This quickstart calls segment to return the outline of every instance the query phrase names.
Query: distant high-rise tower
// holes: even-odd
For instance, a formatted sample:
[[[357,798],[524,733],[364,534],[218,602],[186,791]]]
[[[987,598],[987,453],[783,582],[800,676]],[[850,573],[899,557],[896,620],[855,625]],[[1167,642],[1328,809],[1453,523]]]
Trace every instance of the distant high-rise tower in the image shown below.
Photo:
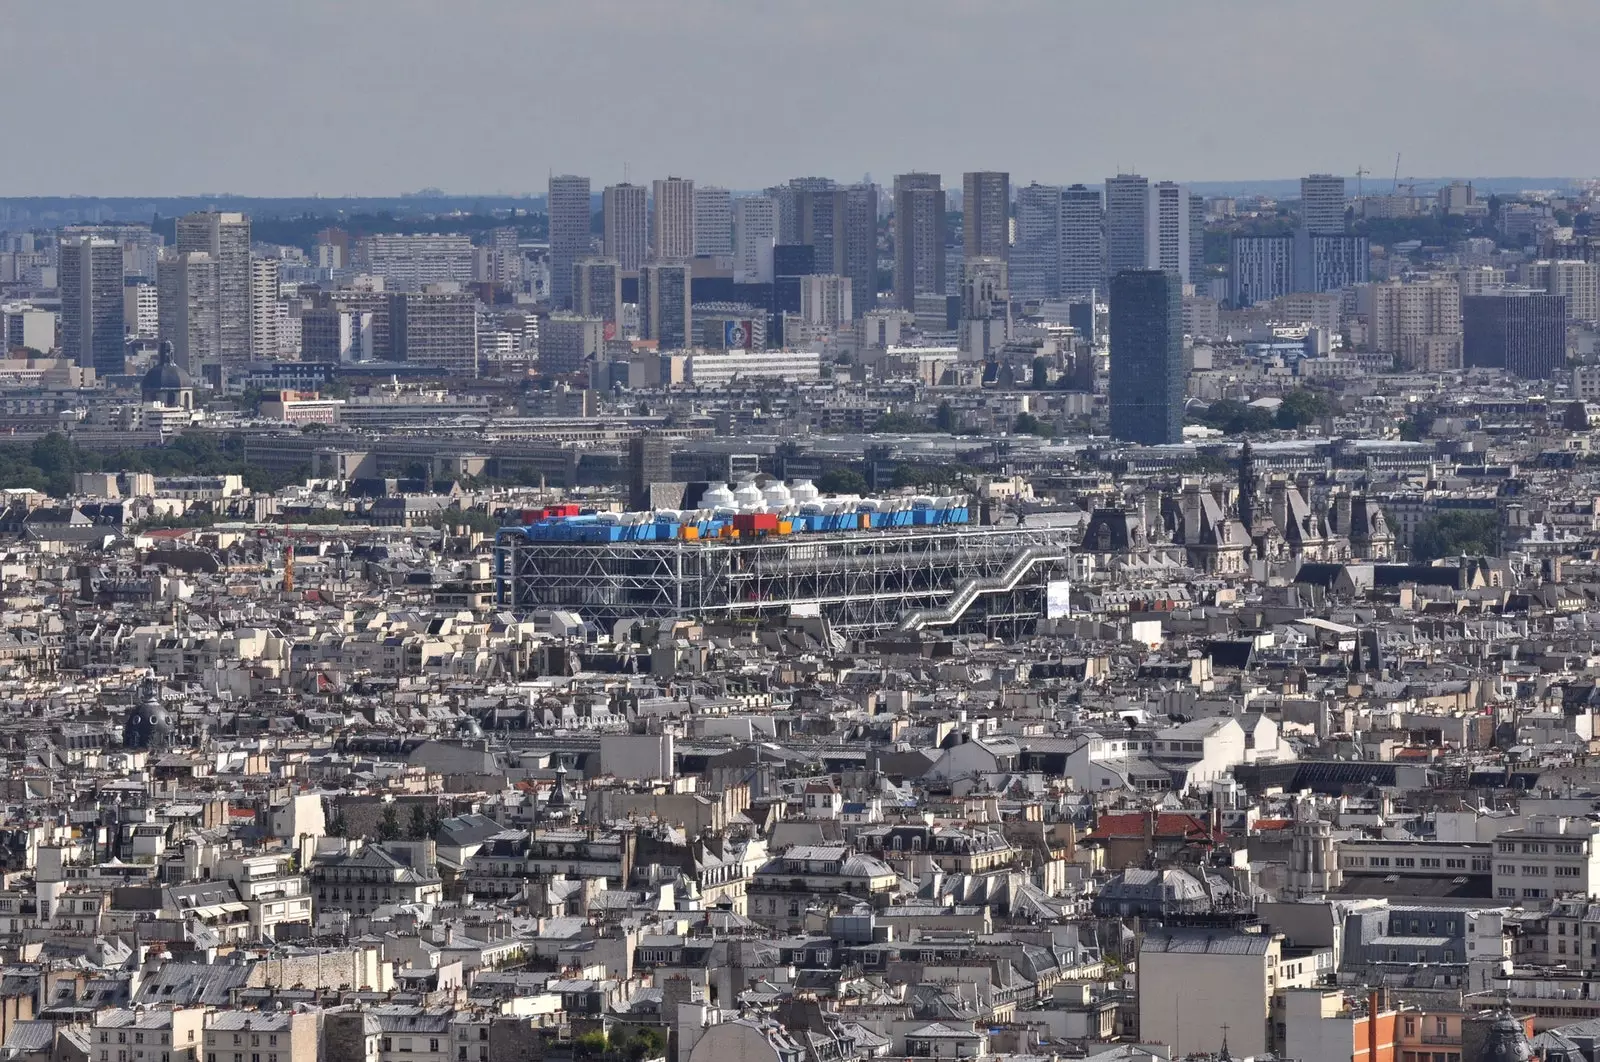
[[[603,249],[606,257],[615,258],[623,272],[636,273],[648,256],[648,217],[646,189],[642,186],[625,183],[607,187],[603,193],[603,218],[604,226]]]
[[[1501,367],[1513,375],[1530,379],[1547,379],[1567,365],[1566,332],[1566,297],[1507,286],[1492,294],[1468,296],[1461,299],[1463,330],[1463,364],[1468,367]]]
[[[251,356],[251,222],[246,214],[232,212],[199,212],[178,218],[175,227],[175,250],[180,254],[197,252],[209,255],[216,269],[217,332],[214,359],[225,363],[238,364],[248,362]]]
[[[569,309],[572,304],[572,268],[577,259],[586,255],[590,249],[591,215],[591,198],[589,177],[561,175],[550,177],[548,190],[550,301],[556,308]]]
[[[1150,445],[1174,444],[1182,441],[1182,416],[1185,388],[1182,342],[1182,287],[1178,276],[1164,270],[1129,270],[1113,275],[1110,290],[1110,429],[1113,439]]]
[[[202,366],[218,362],[220,286],[218,263],[210,254],[203,252],[175,252],[158,262],[159,333],[162,339],[172,344],[175,364],[197,376]]]
[[[695,252],[694,211],[694,182],[688,179],[670,177],[653,181],[652,257],[664,261],[692,258]]]
[[[116,241],[88,236],[65,240],[60,247],[58,277],[61,300],[61,354],[82,368],[92,368],[98,374],[118,374],[124,370],[124,335],[125,329],[122,246]]]
[[[965,172],[963,179],[963,249],[965,258],[997,258],[1005,261],[1010,255],[1010,186],[1008,173],[992,171]]]
[[[573,309],[579,315],[598,318],[605,322],[605,339],[618,338],[622,312],[621,271],[616,259],[605,257],[589,257],[580,260],[573,266]]]
[[[918,294],[945,294],[945,233],[946,223],[945,196],[939,174],[919,173],[898,174],[894,180],[894,218],[893,229],[895,249],[894,283],[896,303],[902,309],[914,310]]]
[[[689,347],[692,335],[690,292],[690,267],[681,261],[647,263],[639,273],[639,313],[641,337],[657,341],[659,351],[678,350]]]
[[[1097,292],[1103,295],[1106,290],[1106,219],[1099,190],[1076,184],[1064,189],[1062,197],[1061,244],[1061,298],[1072,300],[1087,300]]]
[[[1344,177],[1325,174],[1316,174],[1301,178],[1301,227],[1316,235],[1339,234],[1345,232],[1346,191]]]
[[[1019,298],[1049,300],[1060,299],[1062,282],[1061,271],[1062,245],[1063,193],[1059,186],[1032,183],[1016,191],[1016,244],[1010,257],[1010,291]]]
[[[1178,275],[1184,284],[1190,281],[1191,221],[1189,193],[1186,187],[1172,182],[1160,182],[1149,187],[1146,220],[1146,267],[1155,270],[1164,270]]]
[[[279,260],[275,258],[251,257],[251,323],[252,327],[251,356],[253,360],[272,360],[279,356],[279,300],[280,289]]]
[[[728,189],[712,186],[696,187],[693,192],[694,212],[695,256],[724,256],[733,254],[732,233],[732,207],[731,194]]]
[[[776,244],[777,228],[777,205],[774,199],[765,195],[743,197],[733,202],[735,248],[734,267],[734,282],[749,284],[773,282],[773,249]]]
[[[1197,284],[1201,282],[1205,269],[1205,200],[1203,196],[1192,191],[1189,195],[1189,213],[1188,217],[1190,248],[1188,279],[1190,283]]]
[[[877,307],[878,289],[878,248],[877,237],[878,187],[870,182],[847,186],[845,190],[844,253],[844,273],[851,281],[853,314],[859,317]]]
[[[1108,277],[1127,270],[1143,270],[1148,266],[1147,243],[1147,226],[1149,207],[1149,181],[1140,175],[1121,174],[1105,180],[1104,230],[1105,238],[1105,270]]]

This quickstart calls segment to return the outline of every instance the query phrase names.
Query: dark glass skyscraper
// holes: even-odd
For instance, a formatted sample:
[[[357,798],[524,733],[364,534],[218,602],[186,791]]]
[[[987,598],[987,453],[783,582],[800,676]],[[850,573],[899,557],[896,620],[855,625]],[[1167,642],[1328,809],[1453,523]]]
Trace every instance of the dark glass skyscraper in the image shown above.
[[[1182,285],[1178,275],[1160,270],[1124,270],[1112,276],[1110,287],[1110,431],[1114,439],[1150,445],[1180,443],[1185,386],[1182,346]]]
[[[1503,368],[1514,375],[1531,379],[1547,379],[1566,365],[1566,300],[1564,296],[1508,289],[1498,293],[1469,296],[1461,298],[1463,330],[1463,364],[1469,368]]]

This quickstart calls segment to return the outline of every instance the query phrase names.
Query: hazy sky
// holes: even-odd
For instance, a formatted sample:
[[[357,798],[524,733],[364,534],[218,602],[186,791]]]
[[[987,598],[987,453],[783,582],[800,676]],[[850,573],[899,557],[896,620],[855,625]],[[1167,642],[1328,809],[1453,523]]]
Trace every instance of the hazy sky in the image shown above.
[[[1229,180],[1368,168],[1389,179],[1400,151],[1402,175],[1589,175],[1600,172],[1592,46],[1600,33],[1600,5],[1589,0],[1105,0],[592,0],[564,4],[515,0],[0,0],[0,194],[394,194],[433,185],[452,192],[543,192],[548,171],[590,174],[596,189],[629,173],[636,182],[671,173],[745,189],[805,174],[886,180],[897,170],[931,169],[956,182],[962,169],[1008,169],[1016,182],[1098,180],[1120,168],[1163,179]]]

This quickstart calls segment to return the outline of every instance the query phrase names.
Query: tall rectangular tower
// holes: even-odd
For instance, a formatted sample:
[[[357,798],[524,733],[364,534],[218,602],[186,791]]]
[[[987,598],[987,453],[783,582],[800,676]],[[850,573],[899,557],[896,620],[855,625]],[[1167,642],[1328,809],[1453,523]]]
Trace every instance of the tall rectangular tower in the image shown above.
[[[1189,193],[1187,187],[1171,182],[1159,182],[1149,188],[1146,221],[1146,268],[1176,273],[1184,284],[1190,281],[1191,218]]]
[[[123,278],[123,249],[117,241],[88,236],[65,240],[60,247],[58,281],[61,298],[61,354],[82,368],[92,368],[99,374],[122,373],[124,366],[124,338],[125,326]]]
[[[665,261],[692,258],[695,252],[695,235],[694,182],[688,179],[670,177],[653,181],[654,198],[651,230],[652,240],[651,257]]]
[[[561,175],[549,177],[548,206],[550,256],[550,296],[552,305],[566,310],[572,306],[572,268],[577,259],[588,254],[590,247],[591,217],[590,178],[582,176]]]
[[[695,256],[724,256],[733,254],[732,231],[732,205],[731,194],[728,189],[711,186],[697,187],[693,192],[694,212]]]
[[[1016,296],[1027,299],[1055,300],[1061,297],[1061,279],[1063,192],[1059,186],[1032,183],[1017,190],[1016,222],[1017,239],[1010,258],[1010,290]]]
[[[639,273],[639,313],[642,338],[655,340],[660,351],[687,349],[691,345],[692,334],[690,291],[690,270],[689,265],[679,262],[648,262]]]
[[[172,343],[175,363],[193,375],[199,375],[202,365],[219,362],[219,271],[217,262],[206,252],[176,252],[161,259],[158,264],[159,331],[162,340]]]
[[[774,199],[764,195],[743,197],[735,200],[733,205],[735,249],[734,264],[734,282],[748,284],[769,283],[773,282],[773,255],[777,234],[777,205]]]
[[[624,183],[607,187],[603,193],[603,250],[606,257],[615,258],[623,272],[636,273],[648,256],[648,217],[646,189],[642,186]]]
[[[228,364],[241,364],[249,361],[251,354],[251,222],[242,212],[195,212],[178,218],[175,227],[175,248],[178,253],[204,253],[210,256],[216,270],[217,330],[215,359]]]
[[[1062,192],[1061,253],[1061,297],[1070,300],[1084,300],[1106,291],[1106,219],[1100,191],[1077,183]]]
[[[939,174],[915,172],[896,176],[894,180],[894,221],[893,226],[895,258],[894,277],[896,304],[903,309],[914,310],[918,294],[945,294],[945,196]]]
[[[1301,226],[1314,235],[1340,234],[1345,231],[1346,193],[1344,177],[1325,174],[1316,174],[1301,178]]]
[[[1126,270],[1142,270],[1147,268],[1147,219],[1149,207],[1149,181],[1137,174],[1121,174],[1105,180],[1104,228],[1106,273],[1108,277]]]
[[[963,251],[966,258],[997,258],[1003,260],[1009,258],[1010,240],[1010,186],[1008,173],[995,171],[966,172],[963,177]]]
[[[1185,380],[1182,346],[1182,284],[1177,276],[1166,270],[1128,270],[1113,275],[1110,292],[1110,431],[1114,439],[1148,445],[1181,443]]]

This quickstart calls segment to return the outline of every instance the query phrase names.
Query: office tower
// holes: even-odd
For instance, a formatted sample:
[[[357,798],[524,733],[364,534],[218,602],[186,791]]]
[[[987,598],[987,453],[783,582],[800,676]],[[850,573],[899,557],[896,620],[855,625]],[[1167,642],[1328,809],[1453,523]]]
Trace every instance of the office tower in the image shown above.
[[[549,177],[547,202],[549,240],[550,302],[558,308],[570,308],[572,301],[572,268],[577,259],[587,254],[590,248],[591,210],[590,183],[588,177],[567,175]]]
[[[248,216],[241,213],[212,211],[189,214],[176,220],[175,248],[178,253],[202,252],[210,255],[215,265],[217,290],[217,323],[216,358],[222,362],[236,364],[247,362],[251,355],[251,225]]]
[[[811,178],[795,189],[799,242],[814,248],[815,270],[820,273],[842,275],[844,270],[844,230],[846,206],[844,192],[827,179]]]
[[[650,262],[641,269],[639,280],[639,313],[641,338],[657,341],[657,349],[662,351],[684,349],[689,346],[692,333],[689,266],[681,262]]]
[[[475,250],[469,236],[456,234],[381,234],[360,237],[352,257],[355,272],[381,277],[388,291],[416,291],[433,284],[446,283],[467,284],[473,282],[475,271]]]
[[[1167,271],[1178,275],[1182,284],[1190,281],[1192,234],[1189,195],[1187,187],[1171,182],[1161,182],[1149,187],[1146,220],[1146,265],[1149,269]]]
[[[1061,249],[1061,286],[1060,297],[1073,300],[1088,300],[1106,291],[1106,250],[1107,222],[1100,191],[1075,183],[1062,192]],[[1139,252],[1142,264],[1142,225]]]
[[[116,241],[82,235],[59,246],[58,283],[61,299],[61,354],[81,368],[94,369],[97,374],[120,374],[124,368],[124,337],[125,327],[123,271],[123,249]]]
[[[251,344],[251,359],[256,360],[269,360],[277,358],[280,352],[279,335],[279,259],[252,256],[251,262],[250,315],[252,333]]]
[[[1149,185],[1147,179],[1138,175],[1122,174],[1105,180],[1104,230],[1105,234],[1105,270],[1107,277],[1126,270],[1143,270],[1147,268],[1147,229],[1149,209]]]
[[[1570,321],[1593,322],[1600,318],[1600,264],[1580,260],[1546,259],[1523,264],[1520,275],[1523,283],[1553,295],[1562,295],[1566,300],[1566,307]]]
[[[852,320],[852,288],[849,278],[830,274],[813,274],[799,278],[799,316],[804,324],[822,329],[833,329]]]
[[[161,340],[172,343],[174,363],[192,374],[198,375],[203,365],[214,364],[222,360],[219,349],[220,285],[218,262],[206,252],[175,252],[158,262],[159,329]]]
[[[144,339],[159,339],[159,302],[158,289],[152,272],[150,279],[125,277],[123,291],[123,317],[125,334]]]
[[[621,269],[627,273],[636,273],[648,256],[648,217],[646,189],[642,186],[624,183],[607,187],[603,193],[603,250],[606,257],[616,259]]]
[[[374,312],[331,307],[305,309],[301,316],[301,360],[308,362],[361,362],[374,360]]]
[[[774,281],[772,311],[778,314],[799,312],[800,288],[800,277],[812,275],[817,272],[814,247],[806,244],[777,244],[774,249]]]
[[[732,229],[732,198],[728,189],[711,186],[695,188],[693,192],[695,256],[724,256],[733,254]]]
[[[1012,293],[1022,299],[1052,300],[1061,298],[1062,278],[1061,274],[1063,207],[1063,191],[1060,187],[1033,183],[1018,189],[1016,199],[1016,242],[1010,257],[1010,280]]]
[[[1285,295],[1295,290],[1295,238],[1288,234],[1258,236],[1234,235],[1230,242],[1229,297],[1234,307],[1241,309]]]
[[[844,248],[844,275],[851,280],[853,313],[857,318],[876,308],[878,299],[878,186],[870,183],[860,183],[845,187]]]
[[[773,198],[764,195],[743,197],[733,202],[735,248],[734,279],[736,283],[748,284],[771,283],[773,279],[773,250],[776,243],[777,227],[777,204]]]
[[[478,374],[477,302],[473,295],[466,293],[407,292],[390,295],[389,328],[395,359],[406,363],[433,366],[458,377],[475,378]]]
[[[1546,379],[1566,367],[1566,299],[1562,296],[1535,292],[1530,289],[1506,287],[1496,293],[1466,297],[1461,300],[1463,339],[1463,363],[1468,367],[1502,368],[1513,375],[1531,379]]]
[[[1114,439],[1150,445],[1181,443],[1185,385],[1182,340],[1182,282],[1172,272],[1161,270],[1128,270],[1113,275],[1110,290],[1110,432]]]
[[[1439,371],[1460,367],[1462,360],[1462,302],[1456,282],[1449,278],[1438,278],[1408,283],[1393,281],[1363,285],[1357,289],[1356,311],[1367,319],[1367,350],[1394,356],[1402,366],[1429,371]]]
[[[1341,176],[1315,174],[1301,179],[1301,227],[1316,235],[1339,234],[1345,232],[1345,216],[1346,206],[1345,179]]]
[[[517,287],[522,279],[523,262],[519,234],[515,227],[502,226],[489,231],[485,236],[482,244],[476,248],[475,280],[503,287]],[[590,242],[586,235],[584,245],[586,249]]]
[[[945,194],[938,174],[915,172],[896,176],[894,180],[894,277],[896,304],[903,309],[914,310],[918,294],[945,294],[945,235],[946,223]]]
[[[963,249],[965,258],[989,258],[1008,259],[1010,248],[1010,186],[1008,172],[976,171],[963,174]]]
[[[544,321],[539,330],[539,372],[546,376],[586,371],[588,360],[598,358],[604,350],[605,336],[605,322],[598,318],[571,314],[556,314]]]
[[[1302,228],[1295,233],[1295,291],[1312,293],[1335,291],[1368,281],[1370,273],[1370,250],[1368,237],[1335,233],[1319,235]]]
[[[1200,284],[1205,272],[1205,199],[1201,194],[1191,192],[1189,196],[1189,232],[1190,248],[1188,281],[1192,284]]]
[[[651,255],[656,259],[666,261],[692,258],[695,252],[694,213],[694,182],[688,179],[670,177],[654,181],[651,238]]]
[[[617,338],[621,333],[622,295],[621,270],[615,259],[603,257],[591,257],[579,260],[574,266],[573,293],[573,310],[579,315],[598,318],[606,323],[605,339]]]

